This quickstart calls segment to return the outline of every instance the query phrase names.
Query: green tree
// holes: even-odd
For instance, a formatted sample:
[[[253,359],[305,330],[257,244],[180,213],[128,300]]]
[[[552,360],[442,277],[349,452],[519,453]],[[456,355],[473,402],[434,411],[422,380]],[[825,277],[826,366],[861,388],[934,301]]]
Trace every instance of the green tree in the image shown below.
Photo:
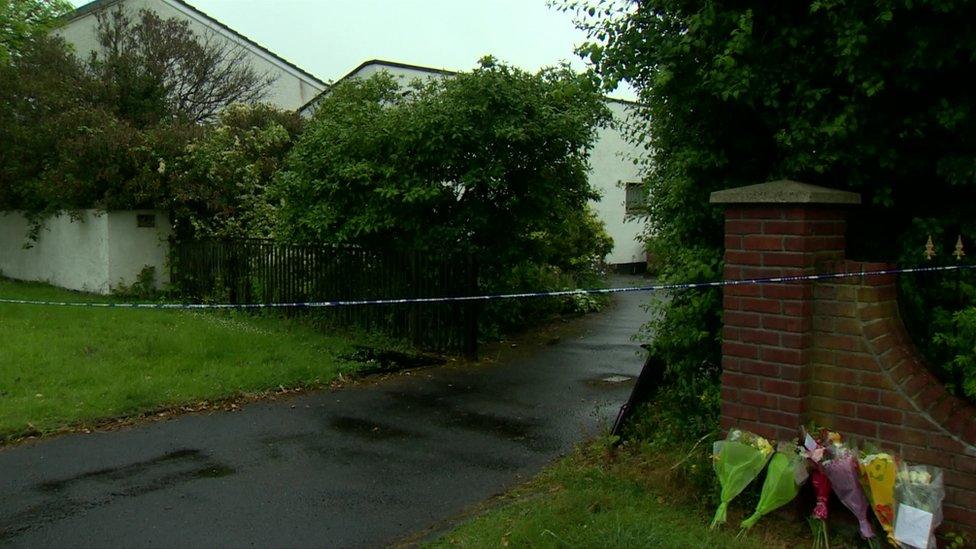
[[[51,153],[63,129],[75,125],[71,118],[89,108],[93,83],[80,63],[58,38],[38,38],[28,48],[20,52],[14,62],[0,65],[0,209],[38,209],[44,207],[42,199],[36,195],[38,175],[48,166]]]
[[[179,223],[177,233],[182,236],[229,238],[240,237],[267,238],[272,236],[277,217],[277,203],[270,193],[271,182],[301,131],[302,123],[299,115],[262,104],[250,105],[237,104],[223,111],[214,125],[208,128],[204,135],[189,145],[173,167],[174,177],[173,201]]]
[[[86,208],[109,209],[167,207],[171,204],[170,179],[164,167],[181,154],[187,143],[203,130],[199,125],[164,119],[154,126],[142,128],[117,115],[113,106],[100,101],[105,83],[92,75],[88,68],[58,37],[44,37],[37,40],[13,63],[0,67],[0,176],[0,209],[25,210],[38,222],[49,214]]]
[[[191,29],[188,20],[181,18],[163,18],[151,10],[141,9],[134,20],[123,4],[96,13],[98,46],[88,63],[92,71],[104,85],[100,89],[99,102],[114,107],[117,114],[142,128],[172,118],[199,123],[212,121],[222,109],[234,103],[256,103],[263,99],[274,81],[274,77],[256,70],[250,62],[250,53],[243,45],[212,32],[200,34]]]
[[[71,10],[71,5],[65,0],[0,0],[0,65],[5,65],[17,59],[26,51],[30,50],[37,40],[46,36],[49,31],[57,24],[58,18]]]
[[[551,246],[554,234],[565,232],[567,221],[578,221],[589,200],[599,198],[588,183],[588,149],[593,143],[597,126],[606,122],[609,115],[601,97],[590,81],[565,68],[545,70],[534,75],[486,59],[477,70],[404,90],[386,73],[367,79],[339,82],[322,101],[277,182],[283,200],[282,237],[294,240],[326,240],[379,246],[389,244],[428,249],[469,249],[499,265],[510,265],[526,259],[555,264],[582,251]]]
[[[866,204],[851,221],[850,253],[861,259],[896,259],[915,264],[930,230],[946,250],[960,233],[972,239],[976,230],[976,98],[963,86],[976,66],[976,5],[961,1],[920,2],[907,0],[880,3],[851,0],[821,0],[806,2],[748,2],[653,0],[638,2],[603,0],[594,2],[566,2],[593,41],[580,48],[610,89],[623,80],[637,88],[652,153],[645,171],[651,199],[648,233],[664,262],[664,278],[685,281],[721,276],[722,212],[707,205],[710,191],[786,177],[861,192]],[[672,379],[685,397],[694,395],[712,403],[719,364],[720,299],[717,291],[679,294],[648,329],[655,334],[652,351],[668,362]],[[682,399],[699,409],[700,399]]]
[[[253,102],[264,94],[270,81],[246,64],[240,47],[192,32],[184,20],[166,19],[144,10],[134,22],[121,7],[99,13],[97,34],[101,49],[87,60],[81,59],[59,37],[44,33],[40,11],[30,40],[20,40],[14,58],[0,65],[0,209],[25,210],[34,220],[34,235],[45,217],[54,213],[88,208],[105,209],[157,208],[173,210],[181,229],[199,221],[201,234],[227,234],[236,222],[240,232],[267,232],[268,203],[262,199],[268,181],[298,130],[298,117],[261,106],[235,108],[224,114],[219,124],[208,126],[215,113],[238,101]],[[4,15],[25,13],[30,5],[54,15],[56,3],[24,2],[3,3]],[[265,226],[256,228],[259,218]]]
[[[276,181],[276,193],[282,198],[280,237],[287,240],[349,243],[372,247],[395,246],[432,251],[471,251],[480,259],[482,284],[490,290],[572,285],[575,277],[585,276],[609,250],[610,240],[586,205],[598,197],[588,182],[588,150],[594,142],[596,127],[609,121],[609,112],[592,81],[565,68],[546,69],[535,75],[486,59],[474,71],[404,89],[389,74],[340,82],[324,97]],[[532,316],[508,309],[495,315],[514,319]]]

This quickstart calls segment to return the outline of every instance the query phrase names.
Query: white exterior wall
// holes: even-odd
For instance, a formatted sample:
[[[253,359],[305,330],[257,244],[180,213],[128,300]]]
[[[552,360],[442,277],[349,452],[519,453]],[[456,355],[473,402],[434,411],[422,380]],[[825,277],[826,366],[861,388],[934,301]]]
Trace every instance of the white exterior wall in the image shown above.
[[[310,79],[294,69],[283,64],[278,60],[214,24],[207,18],[181,4],[164,0],[124,0],[125,9],[135,20],[142,9],[148,9],[155,12],[163,19],[174,17],[188,20],[191,29],[200,36],[215,35],[219,38],[242,45],[249,53],[249,59],[252,66],[259,74],[266,74],[277,77],[263,100],[285,110],[296,110],[322,91],[324,86]],[[60,36],[68,43],[74,46],[76,53],[82,58],[87,59],[91,52],[98,50],[96,14],[93,12],[73,20],[54,32]],[[112,4],[107,9],[115,9],[116,5]]]
[[[644,218],[626,214],[626,183],[641,182],[640,167],[634,164],[634,159],[641,157],[644,151],[628,142],[620,126],[630,114],[631,108],[628,104],[610,99],[607,104],[613,115],[614,127],[600,128],[594,147],[590,152],[590,184],[601,193],[601,200],[592,204],[599,217],[604,223],[607,231],[614,241],[614,248],[606,262],[610,264],[622,264],[644,262],[646,258],[645,248],[640,239],[645,225]]]
[[[0,212],[0,275],[19,280],[46,282],[67,289],[105,294],[121,284],[131,285],[145,266],[155,266],[157,287],[169,282],[166,258],[171,229],[168,217],[165,213],[148,211],[126,211],[98,212],[94,210],[83,210],[79,219],[72,219],[67,213],[47,219],[31,248],[24,249],[30,225],[20,212]],[[138,228],[136,222],[137,214],[155,214],[157,228]]]
[[[169,250],[169,240],[172,234],[171,222],[166,212],[140,210],[138,211],[112,211],[107,214],[107,228],[108,276],[107,280],[110,287],[117,287],[121,284],[130,285],[135,281],[137,276],[146,266],[155,267],[156,283],[158,289],[169,282],[168,254]],[[138,227],[136,217],[141,214],[155,215],[155,228]]]
[[[644,226],[644,220],[626,214],[625,197],[625,184],[629,182],[641,182],[640,172],[633,159],[642,155],[644,151],[627,141],[619,124],[599,130],[596,142],[591,152],[590,184],[601,193],[601,200],[592,204],[614,242],[614,248],[605,261],[612,265],[646,262],[645,248],[640,240]],[[378,62],[367,65],[348,77],[366,78],[382,71],[386,71],[406,85],[416,79],[444,78],[450,76],[441,72],[390,65]],[[631,107],[624,102],[608,99],[607,103],[617,123],[625,121]],[[310,116],[314,110],[314,104],[300,113],[304,116]]]

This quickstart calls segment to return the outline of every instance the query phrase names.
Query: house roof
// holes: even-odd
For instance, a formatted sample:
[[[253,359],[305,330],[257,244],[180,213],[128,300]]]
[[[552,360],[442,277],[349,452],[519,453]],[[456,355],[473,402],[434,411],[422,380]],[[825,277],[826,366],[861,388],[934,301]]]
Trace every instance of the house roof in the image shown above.
[[[380,65],[386,67],[390,67],[414,70],[427,73],[448,76],[456,75],[457,71],[428,67],[393,61],[389,61],[377,59],[371,59],[363,62],[337,80],[333,84],[349,79],[365,68],[372,65]],[[296,112],[301,113],[318,102],[321,98],[327,94],[331,86],[330,84],[323,91],[319,93],[299,108]]]
[[[390,61],[378,59],[370,59],[362,63],[337,80],[336,83],[347,79],[355,75],[368,66],[375,65],[413,70],[420,72],[425,72],[431,74],[437,74],[445,76],[452,76],[458,74],[458,71],[423,66],[394,61]],[[301,113],[316,103],[316,102],[329,92],[328,85],[324,90],[300,107],[297,112]],[[612,102],[636,106],[637,102],[610,97],[606,96],[605,99]]]
[[[321,86],[327,86],[327,83],[258,43],[183,0],[163,0],[170,3],[176,4],[210,21],[213,25],[239,39],[247,45],[267,55],[280,64],[297,72],[312,82]],[[63,16],[67,23],[125,0],[94,0]]]

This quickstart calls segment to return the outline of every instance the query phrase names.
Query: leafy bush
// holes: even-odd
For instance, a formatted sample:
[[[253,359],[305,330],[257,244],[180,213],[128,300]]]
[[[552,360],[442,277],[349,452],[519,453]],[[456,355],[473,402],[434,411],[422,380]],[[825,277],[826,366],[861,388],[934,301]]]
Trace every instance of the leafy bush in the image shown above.
[[[506,333],[510,333],[558,315],[593,312],[602,308],[608,300],[602,296],[584,295],[586,296],[543,297],[487,302],[482,310],[481,323],[482,334],[489,339],[495,339]],[[597,269],[568,272],[549,264],[537,264],[526,261],[512,266],[503,274],[492,282],[491,292],[508,293],[569,290],[584,287],[594,287],[602,281]]]
[[[8,0],[0,4],[0,66],[17,61],[25,51],[31,50],[38,40],[42,39],[58,23],[59,17],[69,12],[73,8],[67,0]]]
[[[971,307],[953,313],[951,319],[951,331],[939,332],[934,336],[934,344],[948,351],[952,358],[945,364],[949,374],[959,381],[961,392],[971,399],[976,400],[976,307]]]
[[[38,218],[57,212],[87,208],[122,209],[169,206],[170,195],[165,167],[181,154],[184,146],[202,131],[198,125],[167,121],[148,128],[138,128],[129,120],[116,116],[112,106],[96,102],[99,83],[59,38],[40,39],[13,64],[0,67],[0,209],[23,209]]]
[[[296,115],[272,113],[269,107],[238,108],[222,116],[220,125],[210,132],[202,124],[234,101],[252,101],[262,96],[271,81],[246,64],[246,52],[236,45],[219,43],[194,33],[182,19],[162,19],[144,9],[134,22],[121,6],[99,13],[96,37],[100,48],[87,60],[79,59],[64,41],[47,33],[55,16],[67,8],[64,2],[19,0],[0,9],[0,210],[22,210],[34,220],[33,235],[47,215],[81,209],[123,209],[156,208],[173,210],[178,221],[206,219],[200,233],[249,232],[269,233],[263,190],[300,125]],[[27,19],[6,24],[8,18],[30,13]],[[187,152],[185,147],[199,138],[201,143]],[[227,184],[230,178],[240,178],[240,186]]]
[[[270,191],[271,182],[301,131],[301,120],[299,115],[262,104],[252,105],[237,104],[231,106],[220,114],[216,123],[200,138],[189,144],[174,166],[174,205],[178,222],[176,229],[179,236],[227,238],[241,237],[268,238],[272,236],[277,219],[277,207]]]
[[[140,128],[152,126],[171,119],[196,123],[211,122],[226,106],[237,103],[256,103],[264,99],[275,79],[270,73],[257,71],[251,62],[251,52],[240,42],[222,39],[217,33],[193,31],[189,19],[178,17],[163,18],[150,9],[143,9],[133,14],[123,1],[95,12],[97,47],[89,59],[88,69],[98,81],[98,103],[111,107],[116,114]]]
[[[636,137],[649,136],[652,154],[645,168],[651,199],[648,233],[654,237],[664,279],[671,282],[721,277],[723,223],[720,209],[707,206],[710,191],[784,178],[861,192],[865,203],[851,219],[848,242],[851,258],[891,260],[920,253],[925,236],[920,227],[950,235],[975,235],[976,203],[976,96],[962,92],[958,84],[976,69],[972,48],[976,41],[967,4],[962,2],[920,3],[907,0],[882,4],[844,0],[730,5],[714,1],[692,3],[663,0],[644,2],[567,1],[563,6],[578,13],[580,25],[594,40],[579,51],[593,63],[608,89],[625,80],[638,90],[643,120]],[[721,303],[715,291],[674,299],[645,332],[654,335],[651,350],[669,363],[669,379],[686,388],[689,403],[700,399],[701,379],[718,384]],[[938,302],[938,288],[916,285],[928,306],[952,309],[952,303]]]
[[[149,299],[157,296],[157,275],[155,266],[146,265],[137,274],[135,281],[130,284],[126,284],[124,280],[120,280],[118,285],[112,288],[112,294],[118,297],[128,298]]]
[[[406,91],[388,73],[337,83],[322,101],[274,184],[282,203],[279,236],[288,241],[322,241],[378,248],[390,246],[433,251],[469,251],[478,257],[484,291],[526,290],[580,282],[609,250],[610,240],[586,204],[597,197],[588,180],[588,150],[594,142],[596,128],[609,120],[609,112],[593,83],[566,68],[546,69],[534,75],[485,59],[475,71],[425,83],[416,82]],[[487,308],[499,326],[522,323],[534,314],[536,305],[506,304]]]

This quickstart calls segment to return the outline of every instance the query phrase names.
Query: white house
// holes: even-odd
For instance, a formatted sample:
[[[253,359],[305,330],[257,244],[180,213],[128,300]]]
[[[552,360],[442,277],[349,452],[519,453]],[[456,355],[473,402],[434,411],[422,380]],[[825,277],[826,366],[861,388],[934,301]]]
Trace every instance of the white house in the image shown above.
[[[64,25],[54,31],[68,43],[73,45],[78,56],[85,57],[98,48],[96,15],[99,11],[116,6],[121,2],[128,12],[136,14],[144,8],[153,11],[162,18],[179,18],[188,21],[191,29],[200,36],[210,36],[227,41],[242,48],[247,52],[250,64],[258,74],[267,74],[275,79],[264,100],[285,110],[296,110],[327,88],[326,83],[182,0],[95,0],[77,9],[66,17]]]
[[[631,113],[634,103],[608,97],[607,102],[614,119],[613,126],[600,129],[590,158],[591,168],[590,180],[593,187],[602,194],[601,200],[592,204],[614,242],[613,252],[605,259],[610,265],[625,266],[646,262],[645,250],[640,240],[644,225],[640,217],[644,204],[640,173],[633,160],[640,157],[645,151],[626,140],[621,125]],[[403,82],[404,86],[417,79],[425,80],[450,77],[456,73],[452,71],[381,60],[370,60],[361,64],[340,79],[355,78],[367,78],[377,73],[385,71]],[[311,116],[320,97],[316,97],[300,108],[299,112],[304,116]]]

